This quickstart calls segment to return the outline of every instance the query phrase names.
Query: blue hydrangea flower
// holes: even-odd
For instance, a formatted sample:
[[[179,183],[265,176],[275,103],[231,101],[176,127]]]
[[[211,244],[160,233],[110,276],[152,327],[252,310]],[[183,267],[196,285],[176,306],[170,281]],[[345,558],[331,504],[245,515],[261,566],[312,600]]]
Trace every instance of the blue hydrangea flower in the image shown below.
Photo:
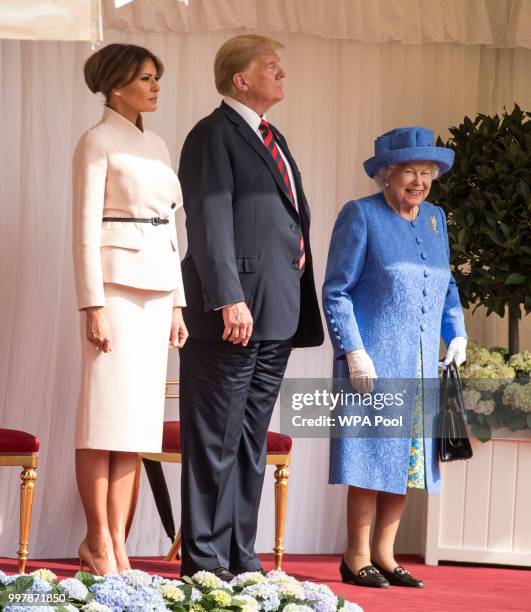
[[[166,612],[168,609],[164,600],[160,593],[156,589],[149,587],[142,587],[137,591],[138,595],[142,600],[142,610],[149,610],[152,612]]]
[[[134,588],[126,584],[120,576],[109,576],[103,581],[97,583],[91,586],[90,590],[94,595],[97,601],[102,604],[107,606],[117,612],[127,611],[126,612],[132,611],[136,608],[142,609],[143,599]]]
[[[26,592],[34,594],[38,594],[47,593],[51,591],[52,589],[51,585],[45,580],[37,577],[33,577],[33,581],[32,585],[28,588]]]
[[[255,584],[245,587],[242,591],[242,595],[247,595],[256,599],[259,605],[259,609],[263,612],[269,612],[277,609],[280,605],[280,600],[277,589],[274,585],[264,582],[263,583]]]
[[[304,590],[304,597],[307,601],[312,602],[312,606],[316,612],[335,612],[337,608],[337,598],[333,592],[328,586],[305,581],[301,583]]]
[[[74,599],[78,601],[85,601],[87,597],[89,592],[86,586],[82,582],[75,578],[68,578],[59,582],[59,585],[63,587],[66,591],[67,596],[71,599]]]

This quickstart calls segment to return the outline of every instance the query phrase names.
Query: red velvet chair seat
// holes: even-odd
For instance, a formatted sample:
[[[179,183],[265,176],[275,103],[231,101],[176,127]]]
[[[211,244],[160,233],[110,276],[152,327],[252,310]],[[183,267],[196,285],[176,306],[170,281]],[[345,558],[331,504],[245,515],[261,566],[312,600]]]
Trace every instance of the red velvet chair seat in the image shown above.
[[[39,439],[34,435],[18,430],[0,428],[0,454],[14,454],[14,455],[35,453],[39,451],[40,443]]]
[[[163,452],[181,453],[180,426],[180,421],[165,421],[163,432]],[[292,438],[284,434],[273,432],[267,432],[267,454],[285,454],[290,452],[292,447]]]

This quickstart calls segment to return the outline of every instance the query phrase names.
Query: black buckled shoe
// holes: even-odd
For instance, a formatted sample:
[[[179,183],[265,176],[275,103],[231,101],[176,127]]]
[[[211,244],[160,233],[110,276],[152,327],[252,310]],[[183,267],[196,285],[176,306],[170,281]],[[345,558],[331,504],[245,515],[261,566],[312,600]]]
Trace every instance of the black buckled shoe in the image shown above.
[[[424,582],[414,577],[404,568],[400,565],[397,565],[392,572],[385,570],[377,564],[373,562],[374,567],[384,576],[391,585],[398,586],[418,588],[424,588]]]
[[[235,576],[232,572],[227,569],[223,567],[208,570],[207,571],[213,574],[225,582],[230,582]]]
[[[342,559],[339,570],[343,582],[356,585],[377,588],[386,588],[390,586],[389,582],[374,566],[370,565],[364,567],[356,574],[349,568],[344,559]]]

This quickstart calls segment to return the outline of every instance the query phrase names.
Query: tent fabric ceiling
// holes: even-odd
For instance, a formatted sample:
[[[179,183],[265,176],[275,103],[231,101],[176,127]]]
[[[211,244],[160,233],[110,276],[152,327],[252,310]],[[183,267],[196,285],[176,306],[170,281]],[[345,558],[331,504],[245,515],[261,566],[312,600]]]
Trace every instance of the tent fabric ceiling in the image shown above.
[[[518,47],[531,48],[531,0],[187,0],[135,0],[120,8],[115,8],[113,0],[103,0],[104,27],[133,32],[156,32],[199,33],[228,29],[232,30],[241,28],[271,33],[292,33],[311,34],[330,39],[340,39],[371,43],[394,42],[405,44],[442,43],[479,44],[497,47]]]

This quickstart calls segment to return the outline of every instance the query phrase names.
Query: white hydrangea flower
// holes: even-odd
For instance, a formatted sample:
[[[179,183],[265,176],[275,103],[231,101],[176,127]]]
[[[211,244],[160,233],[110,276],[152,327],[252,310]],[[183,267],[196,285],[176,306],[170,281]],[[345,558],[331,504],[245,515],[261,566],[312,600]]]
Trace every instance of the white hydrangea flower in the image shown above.
[[[503,400],[505,404],[511,406],[513,409],[522,411],[527,413],[531,413],[531,383],[524,384],[512,383],[505,388],[503,395]]]
[[[208,590],[213,589],[219,588],[223,585],[223,581],[218,577],[212,573],[207,571],[202,570],[195,573],[192,578],[200,587]]]
[[[477,414],[488,415],[492,414],[495,408],[495,404],[494,400],[480,400],[473,409]]]
[[[113,612],[113,610],[109,607],[103,604],[101,604],[96,601],[93,601],[88,604],[84,605],[81,609],[85,612]]]
[[[40,578],[50,583],[54,583],[57,579],[57,575],[49,569],[42,568],[44,569],[39,569],[34,571],[29,574],[35,577]]]
[[[67,595],[70,599],[74,599],[78,601],[85,601],[89,593],[88,589],[82,582],[75,578],[68,578],[59,582],[59,585],[65,589]]]
[[[201,599],[203,595],[201,591],[195,587],[193,587],[191,593],[191,600],[192,602],[196,602],[200,600]]]
[[[160,594],[165,598],[175,603],[181,602],[185,600],[185,596],[182,590],[176,585],[167,583],[163,585],[158,588]]]
[[[238,602],[242,602],[244,604],[242,607],[242,612],[257,612],[259,608],[259,605],[256,599],[247,595],[239,594],[235,598]]]
[[[131,569],[123,571],[120,575],[123,579],[126,584],[133,587],[138,588],[150,586],[152,582],[152,577],[147,573],[143,571]]]
[[[297,581],[293,580],[284,580],[286,581],[276,583],[278,587],[279,595],[282,598],[294,597],[300,599],[304,599],[304,590],[302,586]]]
[[[523,351],[512,356],[509,360],[509,366],[518,371],[526,373],[531,373],[531,351]]]
[[[363,608],[362,608],[357,604],[349,601],[345,601],[344,606],[337,611],[340,612],[364,612]]]
[[[283,609],[283,612],[313,612],[313,608],[307,605],[301,605],[292,603],[288,603]]]
[[[281,579],[292,578],[282,570],[270,570],[266,575],[267,580],[272,581]]]
[[[219,589],[215,589],[209,592],[208,597],[213,599],[218,607],[225,607],[230,605],[232,598],[231,594],[223,590]]]
[[[481,393],[474,389],[468,388],[463,390],[463,399],[464,405],[466,410],[470,410],[475,411],[476,405],[480,401],[481,397]]]
[[[230,585],[238,587],[244,586],[244,587],[252,585],[266,582],[266,577],[260,572],[245,572],[240,574],[234,578],[230,581]]]

